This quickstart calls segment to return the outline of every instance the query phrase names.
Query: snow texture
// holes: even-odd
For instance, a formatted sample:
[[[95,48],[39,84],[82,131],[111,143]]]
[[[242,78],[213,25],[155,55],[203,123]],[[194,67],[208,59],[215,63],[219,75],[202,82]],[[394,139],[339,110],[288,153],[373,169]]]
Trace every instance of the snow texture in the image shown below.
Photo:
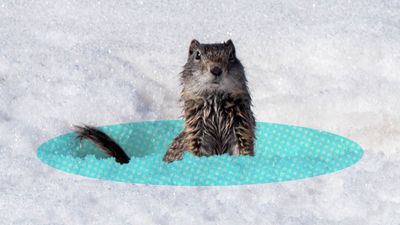
[[[100,128],[116,140],[130,157],[129,163],[121,165],[113,157],[109,157],[92,142],[86,140],[81,142],[77,141],[75,132],[55,137],[40,146],[36,152],[42,162],[63,171],[93,178],[125,182],[136,184],[147,184],[185,186],[226,186],[250,184],[261,184],[302,179],[330,173],[346,168],[358,162],[362,157],[363,151],[358,144],[346,138],[327,132],[294,126],[258,122],[256,131],[257,142],[255,146],[255,156],[232,157],[227,154],[217,156],[197,157],[187,151],[183,156],[183,160],[172,163],[165,163],[162,159],[172,139],[176,137],[182,130],[183,120],[166,120],[162,121],[153,121],[137,122],[107,126]]]
[[[161,1],[156,4],[149,1],[89,1],[85,0],[67,1],[0,1],[0,224],[269,224],[329,224],[352,225],[359,224],[400,225],[400,1],[257,1],[215,1],[208,3],[197,1]],[[144,120],[177,119],[181,111],[177,103],[180,90],[178,77],[186,58],[189,43],[193,37],[202,42],[220,42],[231,38],[235,43],[238,55],[245,67],[254,102],[254,110],[257,120],[304,126],[329,131],[354,140],[365,150],[363,159],[354,166],[332,174],[303,180],[271,184],[228,187],[176,187],[126,184],[92,179],[58,171],[40,162],[36,155],[36,148],[48,139],[71,131],[73,124],[106,125]]]

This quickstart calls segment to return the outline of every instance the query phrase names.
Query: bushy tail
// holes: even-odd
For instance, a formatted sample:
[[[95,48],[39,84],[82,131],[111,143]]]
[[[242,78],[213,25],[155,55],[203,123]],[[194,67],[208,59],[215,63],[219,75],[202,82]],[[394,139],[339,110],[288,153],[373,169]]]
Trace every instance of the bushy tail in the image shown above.
[[[107,154],[115,158],[118,163],[122,164],[129,163],[130,159],[121,147],[111,138],[105,133],[95,127],[85,125],[83,126],[75,126],[76,130],[76,132],[79,134],[75,137],[77,138],[81,141],[84,139],[88,139],[95,143],[97,146]]]

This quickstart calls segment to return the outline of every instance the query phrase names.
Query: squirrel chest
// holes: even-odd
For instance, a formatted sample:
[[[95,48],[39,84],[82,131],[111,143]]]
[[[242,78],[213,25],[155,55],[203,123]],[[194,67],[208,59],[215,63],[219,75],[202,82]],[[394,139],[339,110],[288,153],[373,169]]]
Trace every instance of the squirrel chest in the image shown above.
[[[235,134],[235,120],[236,114],[240,112],[241,99],[235,99],[228,95],[218,94],[214,95],[211,95],[206,98],[197,98],[199,99],[185,101],[185,120],[187,123],[196,122],[196,131],[201,132],[202,142],[201,148],[206,151],[204,154],[210,155],[227,153],[232,154],[236,154],[237,148],[235,145],[236,141]]]

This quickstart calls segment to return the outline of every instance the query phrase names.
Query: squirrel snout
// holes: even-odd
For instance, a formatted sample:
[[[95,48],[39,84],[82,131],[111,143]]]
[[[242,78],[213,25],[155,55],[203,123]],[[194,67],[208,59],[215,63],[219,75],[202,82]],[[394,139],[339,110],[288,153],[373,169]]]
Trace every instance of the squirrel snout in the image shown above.
[[[214,67],[209,71],[214,75],[217,76],[220,76],[222,72],[221,68],[217,66],[216,66]]]

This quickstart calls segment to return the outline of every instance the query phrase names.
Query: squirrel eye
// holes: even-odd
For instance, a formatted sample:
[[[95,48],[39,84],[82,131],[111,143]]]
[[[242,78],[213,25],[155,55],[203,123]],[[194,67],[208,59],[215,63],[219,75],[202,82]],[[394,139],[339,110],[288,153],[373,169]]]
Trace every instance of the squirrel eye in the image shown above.
[[[196,51],[195,59],[198,60],[200,60],[200,52],[198,51]]]

